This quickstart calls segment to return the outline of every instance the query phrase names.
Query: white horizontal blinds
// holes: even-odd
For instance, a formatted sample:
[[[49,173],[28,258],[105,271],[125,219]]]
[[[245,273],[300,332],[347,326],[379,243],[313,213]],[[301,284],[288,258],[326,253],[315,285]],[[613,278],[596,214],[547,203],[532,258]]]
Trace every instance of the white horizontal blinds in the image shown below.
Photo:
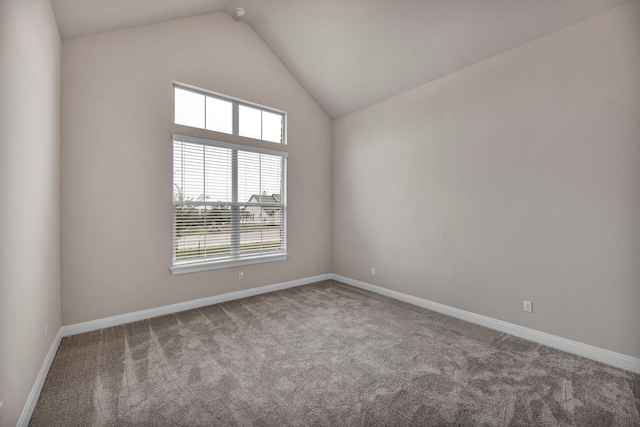
[[[284,251],[284,236],[285,204],[283,198],[284,191],[282,170],[285,165],[285,159],[279,156],[250,152],[238,151],[238,191],[239,201],[246,202],[240,209],[240,254],[261,252]]]
[[[231,169],[231,150],[200,144],[174,140],[174,259],[178,261],[223,256],[231,254],[230,228],[231,224],[231,213],[229,204],[232,200]]]
[[[174,120],[177,124],[209,130],[277,143],[284,143],[284,114],[270,109],[248,104],[237,100],[219,95],[211,95],[206,92],[174,85]],[[234,120],[237,120],[237,128],[234,129]]]
[[[212,259],[234,258],[249,254],[279,252],[285,251],[285,202],[283,197],[286,153],[270,153],[256,152],[254,148],[247,147],[248,151],[241,149],[236,145],[185,137],[174,137],[174,201],[174,242],[173,246],[174,264]]]

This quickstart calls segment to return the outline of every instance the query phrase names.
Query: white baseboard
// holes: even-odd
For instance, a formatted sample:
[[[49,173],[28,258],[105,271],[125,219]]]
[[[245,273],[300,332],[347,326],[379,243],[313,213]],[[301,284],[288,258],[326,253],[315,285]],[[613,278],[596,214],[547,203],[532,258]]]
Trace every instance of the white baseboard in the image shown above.
[[[327,274],[319,275],[276,284],[269,285],[223,294],[154,308],[90,321],[81,323],[64,326],[61,328],[62,336],[68,336],[147,319],[160,316],[238,299],[313,283],[320,281],[332,279],[333,275],[329,273]]]
[[[480,325],[557,349],[597,361],[608,365],[640,374],[640,359],[619,353],[571,340],[492,318],[424,299],[388,289],[339,275],[333,274],[333,279],[340,282],[421,307]]]
[[[61,341],[62,337],[62,330],[60,329],[56,335],[44,360],[40,370],[28,397],[22,412],[17,423],[17,427],[27,427],[29,423],[30,419],[39,397],[46,378]]]

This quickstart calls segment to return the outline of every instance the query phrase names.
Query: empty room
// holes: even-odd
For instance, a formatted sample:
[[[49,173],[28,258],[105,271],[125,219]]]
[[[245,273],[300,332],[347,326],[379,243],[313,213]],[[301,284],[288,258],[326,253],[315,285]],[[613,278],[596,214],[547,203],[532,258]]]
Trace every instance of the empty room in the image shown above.
[[[179,0],[0,0],[0,426],[557,426],[640,426],[640,0]]]

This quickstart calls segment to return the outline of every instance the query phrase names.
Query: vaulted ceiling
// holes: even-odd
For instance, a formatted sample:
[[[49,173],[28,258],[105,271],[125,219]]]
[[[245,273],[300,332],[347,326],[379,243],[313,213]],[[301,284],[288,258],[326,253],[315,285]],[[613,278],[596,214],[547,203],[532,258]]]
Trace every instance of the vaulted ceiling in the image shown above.
[[[224,12],[234,15],[235,8],[242,7],[247,11],[242,19],[254,29],[331,118],[337,118],[368,106],[593,16],[624,3],[629,0],[108,0],[51,0],[61,34],[64,39],[212,12]]]

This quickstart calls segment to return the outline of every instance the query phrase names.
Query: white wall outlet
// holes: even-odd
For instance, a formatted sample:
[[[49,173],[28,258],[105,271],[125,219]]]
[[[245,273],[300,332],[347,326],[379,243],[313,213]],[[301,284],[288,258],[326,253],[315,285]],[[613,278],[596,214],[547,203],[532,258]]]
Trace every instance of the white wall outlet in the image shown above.
[[[531,313],[533,310],[533,305],[532,301],[523,300],[523,311]]]
[[[372,267],[371,270],[371,274],[374,275],[376,274],[376,270],[375,267]]]
[[[48,322],[46,322],[44,326],[44,336],[47,337],[48,333]]]
[[[244,272],[240,271],[242,272],[239,272],[239,280],[243,280],[244,278]]]

